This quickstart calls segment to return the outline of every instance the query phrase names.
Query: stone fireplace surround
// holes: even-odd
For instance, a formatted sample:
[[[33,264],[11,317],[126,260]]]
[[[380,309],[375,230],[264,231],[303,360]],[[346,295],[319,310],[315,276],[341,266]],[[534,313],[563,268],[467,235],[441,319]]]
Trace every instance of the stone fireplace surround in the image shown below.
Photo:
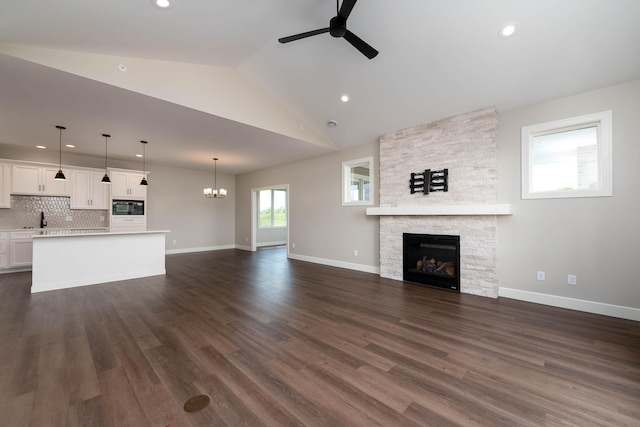
[[[402,281],[402,233],[460,235],[460,270],[461,292],[498,298],[496,247],[497,215],[510,214],[510,205],[496,204],[497,162],[496,156],[498,119],[496,108],[490,107],[381,136],[380,143],[380,207],[367,209],[367,215],[380,215],[380,276]],[[427,169],[440,169],[449,168],[449,191],[424,194],[410,194],[409,185],[410,174],[421,172]]]

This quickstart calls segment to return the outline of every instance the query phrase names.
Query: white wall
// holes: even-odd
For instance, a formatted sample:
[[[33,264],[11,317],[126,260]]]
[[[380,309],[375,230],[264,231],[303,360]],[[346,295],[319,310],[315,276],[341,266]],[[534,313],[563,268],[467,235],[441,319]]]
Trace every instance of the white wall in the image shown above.
[[[287,227],[278,227],[276,228],[257,228],[256,233],[256,242],[258,247],[263,246],[286,243],[287,239]]]
[[[213,176],[210,172],[150,165],[148,197],[149,206],[148,229],[168,229],[172,231],[167,234],[166,249],[171,252],[230,248],[234,247],[235,213],[235,197],[236,193],[234,176],[217,173],[218,187],[227,189],[228,195],[223,199],[204,198],[203,188],[212,186]]]
[[[379,264],[379,225],[377,217],[366,216],[364,206],[354,206],[342,207],[341,202],[341,188],[342,162],[369,156],[373,156],[376,170],[378,169],[378,142],[331,154],[238,176],[236,178],[237,201],[236,206],[236,244],[240,246],[250,246],[251,226],[251,189],[289,184],[289,257],[368,271],[376,271]],[[374,204],[377,203],[377,181]],[[358,250],[358,255],[354,256],[354,250]]]
[[[567,306],[595,309],[606,314],[620,309],[609,305],[640,309],[640,274],[637,267],[640,257],[640,231],[638,185],[640,181],[640,80],[500,113],[498,144],[498,201],[513,204],[513,216],[500,218],[498,224],[498,266],[501,295]],[[613,197],[569,199],[522,200],[520,196],[520,164],[521,128],[525,126],[597,112],[613,110]],[[567,285],[567,274],[577,275],[577,286]],[[546,271],[546,281],[536,281],[537,270]]]

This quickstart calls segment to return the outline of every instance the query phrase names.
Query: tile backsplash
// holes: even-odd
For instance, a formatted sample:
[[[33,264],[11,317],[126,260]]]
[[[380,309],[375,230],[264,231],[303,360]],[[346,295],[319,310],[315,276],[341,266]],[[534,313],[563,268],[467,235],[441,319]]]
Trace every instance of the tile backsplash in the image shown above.
[[[27,227],[40,228],[40,215],[43,211],[47,222],[47,228],[95,228],[108,227],[108,210],[70,210],[70,197],[36,196],[29,196],[11,195],[11,209],[0,209],[0,229],[17,229]]]

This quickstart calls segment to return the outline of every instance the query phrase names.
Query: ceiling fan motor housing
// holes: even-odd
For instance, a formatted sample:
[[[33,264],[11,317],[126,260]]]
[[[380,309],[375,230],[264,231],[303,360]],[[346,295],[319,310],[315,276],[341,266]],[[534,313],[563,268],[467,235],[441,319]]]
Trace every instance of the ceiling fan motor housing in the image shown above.
[[[340,38],[345,35],[347,30],[346,25],[346,20],[339,16],[334,16],[330,21],[330,33],[332,37]]]

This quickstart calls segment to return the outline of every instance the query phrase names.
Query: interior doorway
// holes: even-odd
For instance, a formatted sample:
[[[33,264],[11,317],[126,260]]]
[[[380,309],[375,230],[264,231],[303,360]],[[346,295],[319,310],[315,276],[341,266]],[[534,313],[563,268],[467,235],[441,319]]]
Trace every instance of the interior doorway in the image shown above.
[[[269,248],[286,246],[287,256],[289,252],[290,217],[289,206],[290,193],[288,184],[284,184],[252,189],[251,202],[251,250],[255,252],[259,248]]]

